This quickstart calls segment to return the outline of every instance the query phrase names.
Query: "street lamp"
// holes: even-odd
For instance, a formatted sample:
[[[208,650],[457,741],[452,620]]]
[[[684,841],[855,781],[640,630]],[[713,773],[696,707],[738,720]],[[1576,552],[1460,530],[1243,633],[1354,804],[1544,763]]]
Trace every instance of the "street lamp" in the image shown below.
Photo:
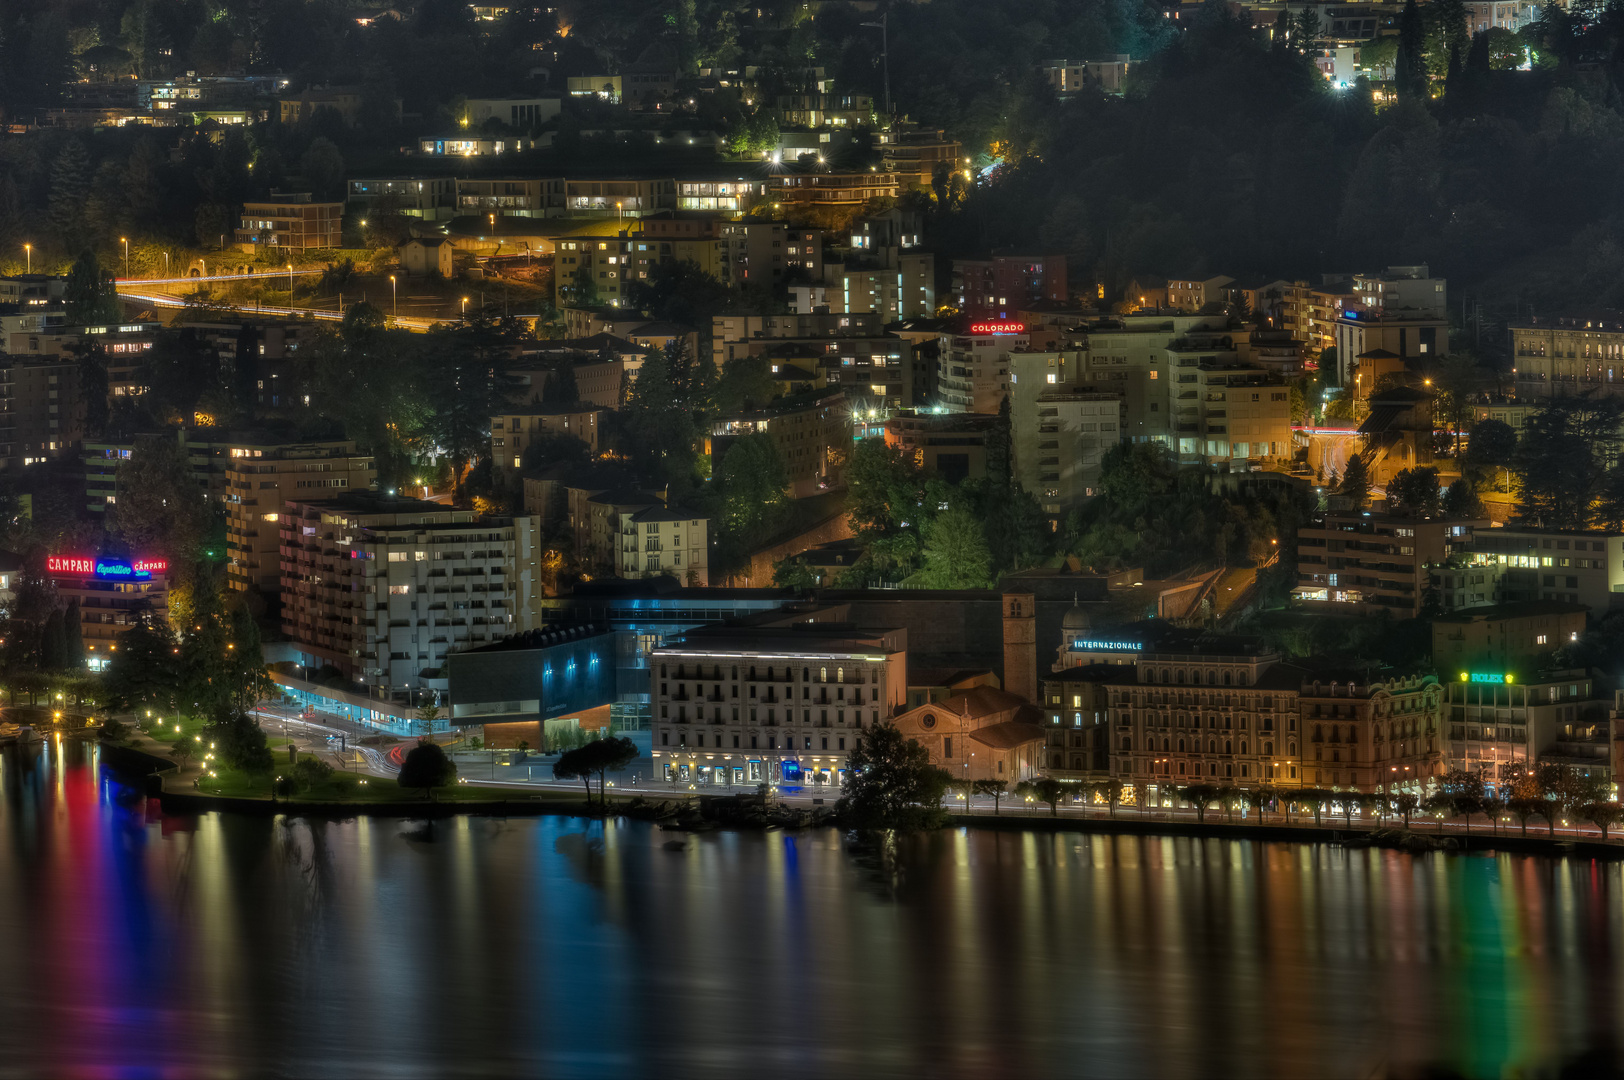
[[[396,276],[390,274],[389,279],[391,283],[392,297],[392,307],[393,317],[398,319],[398,296]]]
[[[163,252],[165,260],[165,276],[168,277],[170,272],[170,254],[167,250]]]
[[[31,275],[31,255],[32,245],[29,243],[25,243],[24,245],[27,268],[26,272]]]
[[[289,274],[290,306],[291,305],[294,286],[294,279],[293,266],[290,261],[287,265],[287,267]]]
[[[123,245],[124,273],[125,278],[128,279],[129,275],[128,259],[129,255],[128,241],[127,237],[121,237],[120,239]]]
[[[465,296],[461,298],[461,310],[463,315],[466,316],[466,310],[469,298]]]

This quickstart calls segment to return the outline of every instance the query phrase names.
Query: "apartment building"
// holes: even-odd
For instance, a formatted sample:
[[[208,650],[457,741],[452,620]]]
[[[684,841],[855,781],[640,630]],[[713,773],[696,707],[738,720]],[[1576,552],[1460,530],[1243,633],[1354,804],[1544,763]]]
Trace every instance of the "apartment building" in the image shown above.
[[[727,361],[736,357],[754,354],[761,342],[769,340],[790,340],[809,341],[813,339],[850,337],[863,338],[879,337],[884,333],[885,317],[879,312],[848,313],[808,313],[800,314],[759,315],[731,314],[713,316],[712,335],[712,358],[719,372]]]
[[[1010,387],[1010,355],[1028,347],[1030,340],[1025,323],[997,321],[960,321],[953,330],[941,335],[937,377],[937,397],[942,407],[948,412],[996,414]]]
[[[1096,60],[1072,61],[1064,59],[1047,59],[1040,62],[1039,68],[1058,96],[1068,96],[1087,89],[1094,89],[1107,93],[1121,95],[1132,58],[1127,54],[1114,54],[1110,57]]]
[[[839,210],[859,210],[872,199],[896,199],[900,193],[899,180],[895,174],[880,172],[839,173],[835,172],[803,173],[783,172],[768,176],[767,194],[775,203],[804,205],[819,208]]]
[[[551,406],[538,405],[522,410],[500,414],[491,418],[491,442],[493,467],[504,482],[509,482],[522,467],[525,453],[530,446],[560,437],[574,438],[584,444],[591,455],[596,456],[602,449],[602,419],[607,410],[597,406],[572,404]]]
[[[350,212],[358,214],[365,226],[368,216],[383,210],[426,221],[448,220],[457,214],[459,180],[449,177],[386,177],[349,179],[347,186],[347,205]]]
[[[1061,387],[1029,398],[1021,393],[1011,394],[1012,466],[1016,482],[1039,498],[1044,513],[1053,527],[1058,527],[1059,519],[1096,495],[1104,455],[1121,441],[1123,402],[1116,394]]]
[[[1304,737],[1304,774],[1309,785],[1340,790],[1425,793],[1428,779],[1444,771],[1441,719],[1443,690],[1433,675],[1391,675],[1373,678],[1364,670],[1312,666],[1300,686],[1296,704]]]
[[[962,145],[959,141],[946,137],[942,129],[895,129],[876,133],[876,141],[880,150],[883,168],[896,175],[902,183],[911,186],[930,187],[940,171],[954,172],[966,167]]]
[[[709,518],[679,509],[671,509],[656,500],[646,505],[610,505],[602,516],[612,529],[613,575],[625,579],[672,577],[691,588],[701,588],[710,585],[708,570]],[[591,500],[598,505],[603,496]],[[592,533],[597,534],[596,517]]]
[[[851,314],[877,314],[886,322],[934,316],[935,310],[935,279],[934,256],[922,253],[898,255],[891,266],[847,268],[835,263],[824,263],[823,280],[817,283],[792,285],[789,290],[791,313],[806,315],[824,312]]]
[[[355,491],[332,499],[288,499],[281,519],[282,627],[304,666],[330,665],[383,698],[401,697],[438,674],[448,654],[530,629],[538,606],[539,527],[534,517],[492,518],[426,501]]]
[[[25,466],[76,454],[83,439],[86,403],[80,390],[80,364],[75,360],[61,362],[14,359],[0,365],[0,461],[12,467]]]
[[[952,264],[952,285],[954,300],[962,316],[975,320],[1011,321],[1019,319],[1020,309],[1034,304],[1064,303],[1069,299],[1066,257],[1058,254],[1036,255],[1012,253],[995,253],[988,259],[953,259]]]
[[[1227,288],[1234,284],[1235,279],[1221,274],[1204,278],[1188,277],[1169,278],[1167,282],[1167,305],[1175,310],[1197,315],[1209,304],[1227,302]]]
[[[1402,364],[1427,364],[1448,353],[1447,281],[1431,277],[1427,265],[1391,267],[1379,274],[1354,275],[1351,297],[1343,301],[1336,323],[1337,375],[1339,385],[1349,385],[1361,357],[1378,352],[1392,353]]]
[[[942,414],[904,410],[889,415],[884,423],[884,437],[887,445],[909,453],[920,468],[953,483],[986,476],[986,440],[998,419],[996,415],[956,413]]]
[[[907,631],[862,629],[848,625],[815,623],[790,627],[708,628],[693,630],[651,651],[650,669],[653,692],[653,756],[655,779],[709,786],[773,784],[838,786],[844,782],[848,758],[865,732],[905,705],[907,689]]]
[[[1401,619],[1419,615],[1428,585],[1431,565],[1441,563],[1459,551],[1470,550],[1476,531],[1489,528],[1486,519],[1459,520],[1401,517],[1381,512],[1363,513],[1345,511],[1332,513],[1298,529],[1298,583],[1293,596],[1307,607],[1328,611],[1372,614],[1384,610]]]
[[[227,516],[227,583],[233,590],[258,592],[274,605],[280,601],[281,575],[279,552],[281,541],[281,517],[286,501],[324,499],[351,492],[367,492],[376,486],[377,476],[373,455],[360,453],[353,441],[290,443],[268,440],[246,440],[229,444],[223,468],[224,489],[220,494]]]
[[[342,247],[342,221],[344,206],[343,202],[315,202],[309,193],[271,195],[263,200],[245,202],[235,239],[239,245],[280,248],[299,251]]]
[[[721,462],[733,437],[754,433],[765,433],[772,439],[785,466],[793,498],[804,498],[837,485],[839,464],[852,443],[852,421],[846,396],[841,390],[827,390],[777,400],[763,410],[715,419],[711,432],[710,451],[713,461]]]
[[[719,279],[727,284],[747,285],[756,284],[776,285],[784,276],[787,267],[788,227],[782,222],[759,221],[719,222],[716,227],[716,244],[718,255]]]
[[[566,206],[566,186],[563,178],[464,178],[455,180],[455,205],[459,214],[481,216],[493,213],[506,217],[535,218],[562,215]]]
[[[1590,393],[1609,395],[1619,394],[1624,380],[1624,323],[1614,313],[1591,317],[1575,316],[1515,322],[1510,328],[1517,397],[1534,399]]]
[[[1526,601],[1483,606],[1450,613],[1432,620],[1433,663],[1448,679],[1463,671],[1517,671],[1548,663],[1553,652],[1576,641],[1586,628],[1587,610],[1583,605],[1551,601]]]
[[[1452,610],[1492,604],[1543,601],[1583,605],[1599,615],[1624,604],[1624,533],[1604,531],[1559,531],[1511,525],[1501,528],[1477,530],[1470,547],[1435,569],[1434,576],[1444,608]]]

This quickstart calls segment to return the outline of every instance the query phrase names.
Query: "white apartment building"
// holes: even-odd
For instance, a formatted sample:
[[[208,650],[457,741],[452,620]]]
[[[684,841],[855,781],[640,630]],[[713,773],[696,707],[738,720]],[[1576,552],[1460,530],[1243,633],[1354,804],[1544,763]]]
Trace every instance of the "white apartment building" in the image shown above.
[[[719,627],[690,631],[680,640],[657,648],[649,655],[653,711],[653,759],[655,779],[709,786],[754,786],[760,783],[837,786],[844,782],[848,758],[865,732],[906,705],[906,630],[862,630],[850,626],[814,624],[791,627]]]
[[[448,653],[497,641],[508,634],[531,629],[538,608],[539,520],[531,517],[490,518],[428,502],[369,493],[355,493],[326,500],[289,499],[281,520],[282,626],[306,666],[330,665],[388,697],[435,679]]]

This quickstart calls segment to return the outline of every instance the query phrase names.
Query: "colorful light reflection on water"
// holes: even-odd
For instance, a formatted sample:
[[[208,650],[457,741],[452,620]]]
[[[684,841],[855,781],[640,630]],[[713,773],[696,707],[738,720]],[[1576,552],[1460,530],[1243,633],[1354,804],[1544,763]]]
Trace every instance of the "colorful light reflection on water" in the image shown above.
[[[0,787],[0,1071],[63,1076],[388,1073],[410,1075],[916,1075],[1415,1076],[1432,1067],[1478,1077],[1555,1065],[1603,1043],[1620,1020],[1623,883],[1619,865],[1516,856],[1428,857],[1294,845],[956,831],[911,840],[890,865],[854,855],[837,832],[700,835],[675,852],[651,826],[566,819],[459,819],[434,826],[368,818],[338,824],[216,815],[169,819],[99,766],[92,748],[47,743],[37,757],[5,752]]]

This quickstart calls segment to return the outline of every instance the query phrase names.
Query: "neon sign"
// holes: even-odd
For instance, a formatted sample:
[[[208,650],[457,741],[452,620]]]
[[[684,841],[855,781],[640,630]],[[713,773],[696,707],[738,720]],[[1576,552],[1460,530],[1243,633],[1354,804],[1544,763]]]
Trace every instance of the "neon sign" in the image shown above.
[[[972,324],[969,328],[970,333],[974,335],[1007,335],[1024,333],[1026,329],[1024,323],[1014,322],[983,322]]]
[[[1461,672],[1461,681],[1476,684],[1502,685],[1514,682],[1514,674],[1488,673],[1471,673]]]
[[[1115,641],[1078,639],[1073,642],[1072,649],[1077,650],[1096,651],[1100,650],[1119,651],[1141,651],[1143,647],[1142,643],[1129,641]]]
[[[167,561],[163,559],[141,559],[129,560],[105,557],[63,556],[47,556],[47,572],[53,574],[92,577],[103,580],[150,580],[154,574],[161,574],[167,572]]]

